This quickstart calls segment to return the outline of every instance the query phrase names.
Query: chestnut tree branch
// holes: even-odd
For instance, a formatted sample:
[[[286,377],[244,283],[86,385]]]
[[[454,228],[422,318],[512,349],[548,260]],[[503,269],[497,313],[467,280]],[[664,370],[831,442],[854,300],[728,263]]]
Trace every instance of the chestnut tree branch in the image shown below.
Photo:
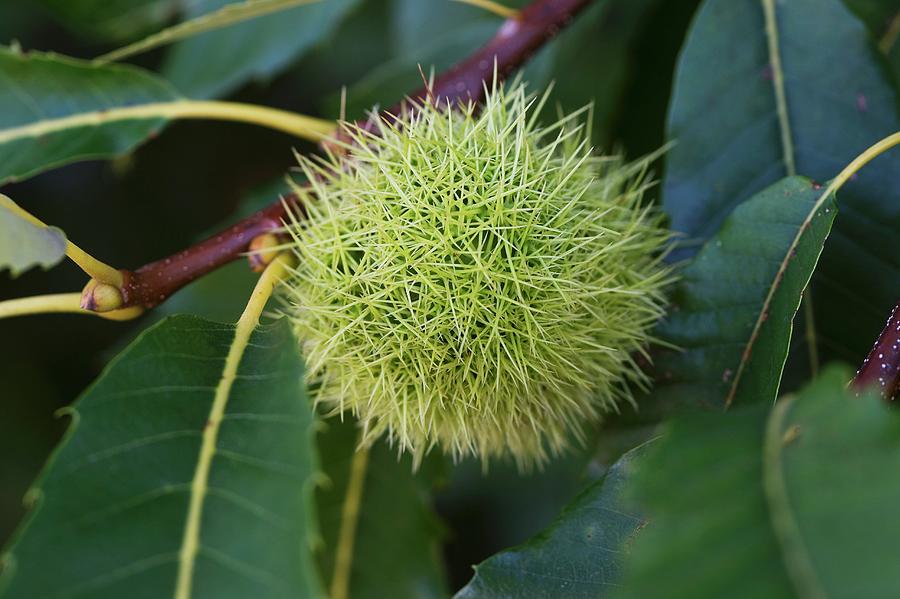
[[[526,62],[536,51],[553,38],[583,9],[589,4],[591,0],[536,0],[525,7],[516,16],[506,20],[491,40],[473,54],[438,77],[429,85],[424,85],[409,96],[416,104],[428,100],[438,105],[454,106],[461,102],[482,103],[486,88],[494,79],[495,62],[498,79],[502,80]],[[410,105],[407,99],[384,111],[382,117],[391,122]],[[370,119],[357,121],[356,126],[372,131],[376,126]]]
[[[888,400],[895,399],[900,391],[900,301],[898,301],[891,314],[883,331],[857,373],[852,384],[856,389],[875,388]]]
[[[435,79],[431,86],[419,88],[409,96],[414,102],[426,100],[454,106],[461,102],[479,103],[484,99],[485,87],[493,81],[495,65],[498,77],[503,78],[526,62],[533,53],[558,34],[591,0],[534,0],[514,17],[505,20],[493,38],[469,57]],[[279,229],[287,215],[285,206],[295,200],[290,197],[276,203],[229,228],[201,242],[171,256],[146,265],[134,271],[123,271],[125,281],[122,290],[123,307],[134,306],[150,308],[159,304],[185,285],[239,257],[247,251],[254,238]],[[382,113],[382,118],[392,121],[412,104],[405,100]],[[357,126],[371,130],[375,125],[370,119],[358,121]]]
[[[123,271],[125,282],[122,289],[123,306],[141,306],[147,309],[156,306],[182,287],[196,279],[226,264],[247,252],[252,241],[258,237],[282,227],[282,220],[286,215],[284,204],[280,201],[242,220],[230,227],[176,254],[141,267],[134,271]],[[288,197],[283,201],[291,202],[294,198]]]

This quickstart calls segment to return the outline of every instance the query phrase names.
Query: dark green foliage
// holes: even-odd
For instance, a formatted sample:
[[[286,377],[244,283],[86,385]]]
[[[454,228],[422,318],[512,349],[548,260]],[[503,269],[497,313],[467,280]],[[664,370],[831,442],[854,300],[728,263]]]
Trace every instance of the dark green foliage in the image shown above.
[[[191,98],[202,98],[223,95],[236,89],[247,81],[268,79],[301,57],[305,52],[328,37],[346,15],[360,4],[360,0],[329,0],[306,6],[299,6],[283,12],[264,16],[223,30],[208,32],[176,45],[167,56],[161,72],[180,91]],[[203,3],[188,3],[185,18],[194,18],[230,4],[230,0],[213,0]]]
[[[525,543],[497,554],[475,567],[475,574],[471,582],[456,595],[456,599],[521,598],[548,599],[557,597],[582,598],[608,597],[619,578],[621,557],[628,548],[632,538],[644,524],[644,520],[622,496],[622,487],[631,475],[639,457],[644,451],[643,446],[629,452],[610,468],[602,480],[593,483],[568,505],[552,525]]]
[[[583,446],[528,475],[507,464],[448,463],[433,449],[418,469],[383,441],[373,445],[364,479],[346,599],[680,597],[898,597],[900,420],[874,397],[852,397],[850,366],[812,371],[835,358],[859,366],[900,294],[900,149],[892,150],[865,167],[832,198],[822,188],[870,144],[900,129],[900,0],[595,0],[570,26],[537,51],[522,73],[534,91],[556,84],[541,116],[545,125],[593,101],[591,142],[635,159],[673,141],[655,168],[662,183],[647,192],[667,210],[678,239],[673,261],[681,277],[647,355],[656,386],[588,432]],[[0,191],[115,267],[133,268],[180,250],[268,205],[287,189],[285,174],[295,164],[292,147],[307,155],[318,150],[284,134],[229,123],[172,123],[157,115],[106,121],[108,109],[209,98],[260,104],[323,117],[358,119],[375,106],[392,106],[433,71],[438,75],[495,35],[502,20],[481,8],[446,0],[321,0],[196,36],[108,66],[89,60],[152,33],[245,0],[42,0],[0,4]],[[180,312],[233,323],[247,302],[255,276],[242,260],[202,278],[132,325],[70,315],[0,320],[0,545],[0,598],[172,598],[198,452],[234,328]],[[350,417],[316,423],[294,337],[283,322],[258,327],[242,360],[213,456],[192,597],[324,597],[329,591],[359,425]],[[64,239],[56,230],[40,232],[0,208],[0,265],[22,276],[0,275],[0,300],[81,289],[86,278],[69,265],[43,272],[61,257]],[[68,423],[68,431],[41,473],[37,469]],[[70,127],[58,119],[88,116]],[[529,0],[500,0],[519,9]]]
[[[657,331],[659,335],[678,349],[666,351],[657,360],[656,369],[659,382],[651,400],[669,413],[688,404],[720,409],[734,403],[773,402],[776,397],[792,334],[792,322],[800,303],[802,294],[815,268],[836,215],[834,197],[823,197],[825,189],[802,177],[793,177],[774,184],[743,203],[727,218],[721,229],[683,270],[683,277],[673,295],[674,307]]]
[[[363,486],[361,513],[356,535],[350,582],[350,596],[359,599],[379,599],[386,597],[401,599],[440,599],[448,594],[441,563],[439,542],[442,536],[442,527],[430,507],[431,474],[438,474],[439,464],[426,463],[422,472],[413,473],[410,457],[400,459],[395,451],[382,442],[372,448]],[[333,574],[336,543],[348,481],[351,461],[358,444],[358,432],[354,423],[333,418],[325,421],[318,437],[318,446],[322,461],[322,472],[327,479],[320,483],[316,498],[322,540],[318,560],[323,581],[331,581]]]
[[[153,29],[163,26],[178,10],[178,0],[39,0],[41,4],[64,26],[88,39],[116,42],[126,41],[138,35],[151,33]]]
[[[163,80],[147,72],[127,66],[112,65],[102,67],[83,62],[43,53],[23,53],[17,49],[0,48],[0,102],[3,109],[0,124],[0,184],[31,176],[51,168],[78,160],[112,157],[129,150],[159,131],[166,120],[157,117],[111,122],[99,125],[88,123],[47,132],[37,129],[38,122],[89,114],[99,115],[111,108],[172,101],[178,98],[177,93]],[[65,95],[60,95],[59,89],[67,90]],[[27,127],[37,128],[31,132]]]
[[[64,597],[166,597],[175,587],[181,545],[203,433],[208,424],[212,403],[235,328],[183,315],[166,320],[147,331],[109,366],[106,372],[67,413],[73,419],[66,437],[30,494],[34,510],[5,553],[0,590],[9,598]],[[251,338],[222,418],[204,501],[193,587],[196,597],[310,597],[319,587],[310,551],[314,535],[312,492],[317,459],[312,444],[313,419],[301,385],[303,371],[294,340],[285,322],[262,326]]]
[[[675,230],[685,233],[687,247],[711,237],[734,207],[786,175],[800,174],[825,183],[868,146],[900,128],[897,93],[866,28],[837,0],[794,0],[774,3],[774,27],[782,70],[786,112],[779,116],[775,87],[780,79],[769,52],[763,4],[760,0],[708,0],[699,10],[681,55],[669,115],[669,136],[676,144],[668,155],[662,198]],[[900,174],[900,153],[892,152],[870,165],[841,191],[839,204],[841,213],[814,280],[812,291],[818,349],[822,356],[857,361],[872,342],[872,335],[900,294],[900,253],[893,251],[900,228],[900,188],[886,183]],[[806,356],[796,366],[804,367]]]
[[[650,522],[635,543],[619,597],[649,597],[662,588],[670,598],[757,597],[891,597],[900,591],[893,548],[900,533],[900,522],[893,516],[900,497],[900,482],[890,474],[900,469],[900,418],[873,394],[858,399],[845,389],[852,370],[833,366],[796,396],[783,397],[771,410],[765,405],[741,409],[725,415],[707,415],[676,422],[665,439],[654,446],[640,466],[632,487]]]

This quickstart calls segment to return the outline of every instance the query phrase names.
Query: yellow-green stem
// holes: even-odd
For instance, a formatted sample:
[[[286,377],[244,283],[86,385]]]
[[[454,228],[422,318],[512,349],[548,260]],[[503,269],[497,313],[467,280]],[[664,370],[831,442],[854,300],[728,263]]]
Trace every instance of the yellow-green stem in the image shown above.
[[[116,269],[95,258],[67,239],[65,253],[73,261],[87,274],[91,277],[119,288],[124,284],[123,275]],[[27,221],[38,227],[47,228],[45,223],[22,208],[5,196],[0,195],[0,206],[12,212]]]
[[[879,49],[886,54],[890,52],[900,36],[900,11],[893,18],[887,30],[884,34],[879,42]]]
[[[886,137],[872,145],[859,155],[840,172],[832,181],[822,196],[825,197],[836,192],[852,177],[864,166],[886,151],[900,144],[900,130]]]
[[[66,255],[88,275],[92,278],[120,289],[124,283],[123,276],[121,272],[109,265],[95,258],[67,239],[66,246]]]
[[[784,449],[789,445],[799,432],[798,427],[785,428],[790,410],[794,407],[796,400],[795,396],[789,396],[782,399],[774,406],[766,423],[764,435],[762,484],[772,529],[778,542],[782,559],[787,568],[786,572],[793,583],[795,589],[805,591],[798,596],[822,598],[828,597],[813,563],[791,503],[791,496],[786,483],[784,468]]]
[[[772,73],[776,104],[776,110],[779,122],[784,163],[788,176],[796,175],[796,169],[793,142],[784,83],[784,74],[781,60],[775,4],[775,0],[762,0],[765,18],[769,57]]]
[[[55,118],[44,119],[24,125],[0,130],[0,144],[24,138],[34,138],[73,128],[87,126],[97,126],[112,122],[135,120],[166,119],[200,119],[230,121],[256,125],[288,133],[300,138],[318,142],[333,132],[337,126],[334,122],[269,107],[241,103],[218,101],[199,101],[183,99],[167,102],[149,103],[140,105],[113,107]]]
[[[519,10],[509,7],[492,0],[453,0],[460,3],[472,5],[483,9],[505,19],[517,18],[521,14]]]
[[[231,26],[247,20],[260,17],[302,5],[315,3],[322,0],[244,0],[231,3],[215,11],[181,22],[138,41],[98,57],[95,61],[100,64],[121,60],[184,39],[206,32]]]
[[[20,316],[53,313],[71,313],[93,315],[106,319],[120,321],[133,319],[143,313],[143,308],[137,306],[123,309],[104,312],[95,312],[81,308],[80,304],[82,295],[79,291],[75,293],[53,294],[13,299],[0,302],[0,319]]]
[[[349,480],[342,512],[341,522],[335,556],[335,562],[330,592],[330,599],[347,599],[348,595],[350,577],[354,546],[364,485],[370,450],[366,447],[359,447],[353,457],[350,467]]]
[[[192,595],[195,562],[200,546],[200,528],[202,523],[204,503],[208,489],[211,464],[216,451],[216,443],[220,425],[229,399],[232,386],[237,377],[237,371],[252,334],[258,325],[261,314],[270,297],[277,282],[283,277],[291,262],[292,256],[288,254],[281,254],[268,265],[258,280],[249,300],[236,326],[234,339],[229,349],[203,434],[197,465],[192,479],[189,506],[179,554],[175,593],[175,599],[189,599]]]

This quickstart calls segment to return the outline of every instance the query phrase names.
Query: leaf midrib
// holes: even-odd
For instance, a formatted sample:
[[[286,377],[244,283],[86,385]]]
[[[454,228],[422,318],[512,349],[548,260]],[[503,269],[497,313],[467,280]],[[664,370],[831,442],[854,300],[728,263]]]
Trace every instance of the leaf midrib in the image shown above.
[[[782,157],[788,177],[797,175],[795,160],[793,136],[788,112],[784,79],[784,72],[781,60],[777,22],[774,0],[762,0],[766,29],[769,63],[772,69],[772,78],[776,104],[776,111],[778,118],[782,149]]]
[[[119,121],[134,120],[149,120],[171,118],[177,110],[178,101],[149,103],[137,106],[132,106],[102,109],[77,113],[61,117],[37,120],[31,123],[10,128],[0,129],[0,144],[8,143],[22,139],[35,138],[74,128],[86,126],[98,126]]]
[[[726,409],[730,406],[736,396],[737,390],[751,356],[753,347],[758,339],[764,322],[763,315],[768,314],[780,281],[784,279],[791,258],[798,247],[803,236],[810,233],[812,219],[843,183],[836,183],[828,186],[811,207],[786,251],[779,265],[778,271],[773,279],[755,322],[753,329],[746,345],[725,401]],[[793,327],[790,323],[788,343],[790,343],[790,334]],[[822,247],[818,253],[821,255]]]
[[[778,401],[767,417],[763,440],[762,475],[762,486],[773,533],[780,551],[782,562],[794,589],[801,598],[825,598],[827,594],[814,566],[812,559],[791,506],[783,469],[782,448],[796,440],[786,437],[784,426],[789,412],[796,402],[795,396],[789,396]],[[797,434],[803,434],[798,430]]]
[[[797,175],[794,157],[794,146],[787,106],[784,82],[784,74],[779,50],[776,11],[774,0],[761,0],[766,27],[767,43],[770,63],[773,73],[773,83],[782,149],[783,159],[786,171],[789,176]],[[812,218],[825,202],[829,193],[834,191],[830,185],[816,201],[794,238],[780,264],[777,272],[769,287],[766,297],[756,317],[752,331],[743,351],[735,374],[725,399],[726,410],[734,399],[762,327],[778,286],[778,282],[782,280],[786,271],[790,257],[799,245],[801,237],[809,228]],[[793,325],[789,324],[788,336],[792,334]],[[810,317],[807,327],[814,327]]]
[[[95,59],[98,64],[120,61],[131,56],[165,45],[210,31],[235,25],[244,21],[269,15],[288,9],[318,2],[323,0],[245,0],[226,5],[220,9],[174,25],[127,46],[114,50]]]
[[[218,434],[243,355],[258,324],[261,315],[275,283],[284,272],[287,258],[282,256],[275,259],[265,270],[258,281],[249,301],[236,326],[234,338],[229,348],[203,433],[196,469],[191,481],[189,504],[182,540],[178,555],[178,567],[174,595],[175,599],[191,599],[195,564],[200,548],[200,533],[205,499],[209,492],[209,476],[213,458],[216,454]]]

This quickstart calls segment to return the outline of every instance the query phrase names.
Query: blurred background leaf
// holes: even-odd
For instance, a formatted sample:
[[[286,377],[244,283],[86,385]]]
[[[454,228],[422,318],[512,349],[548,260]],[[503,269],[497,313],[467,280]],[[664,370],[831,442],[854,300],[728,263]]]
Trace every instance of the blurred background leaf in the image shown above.
[[[568,503],[589,483],[603,475],[602,465],[594,462],[595,444],[590,442],[587,447],[575,449],[557,458],[540,471],[523,473],[510,461],[492,462],[487,470],[478,460],[463,460],[449,471],[446,485],[438,487],[435,494],[436,504],[448,530],[444,547],[452,589],[459,589],[472,578],[474,565],[509,547],[523,543],[550,525]],[[616,459],[629,446],[625,448],[615,448],[612,458]],[[594,431],[591,438],[602,433]]]
[[[423,44],[413,52],[398,54],[371,70],[361,79],[347,89],[346,114],[349,119],[365,117],[375,107],[388,108],[424,83],[418,69],[420,64],[424,69],[433,67],[436,73],[450,66],[468,50],[486,41],[496,30],[496,24],[482,20],[461,25],[458,30],[448,30]],[[339,115],[341,99],[340,94],[333,94],[327,101],[325,108],[329,114]],[[426,77],[432,73],[428,69]]]
[[[400,457],[383,441],[371,448],[362,489],[361,502],[352,556],[348,593],[355,599],[378,599],[385,597],[400,599],[438,599],[448,596],[440,547],[444,528],[432,512],[430,497],[432,481],[441,475],[441,456],[433,456],[427,459],[424,467],[414,474],[409,456]],[[358,429],[349,417],[344,423],[334,417],[325,421],[317,439],[322,469],[327,480],[320,484],[316,495],[317,509],[323,542],[318,552],[320,571],[327,586],[333,579],[338,536],[342,520],[342,511],[347,492],[351,462],[358,443]]]
[[[900,12],[900,3],[896,0],[845,0],[845,4],[868,26],[873,37],[880,42],[885,41],[891,42],[891,37],[897,32],[891,30],[900,26],[896,21]]]
[[[66,240],[64,233],[57,228],[39,226],[24,218],[12,200],[0,193],[0,271],[8,269],[13,278],[32,267],[40,265],[46,269],[55,265],[65,256]]]
[[[611,147],[614,141],[611,136],[632,76],[632,57],[637,40],[652,13],[663,4],[660,0],[636,0],[631,2],[610,1],[596,2],[585,11],[566,32],[540,50],[524,69],[524,77],[533,90],[541,90],[552,83],[554,87],[553,99],[545,109],[545,118],[555,119],[559,109],[571,112],[593,102],[592,128],[594,141],[600,146]],[[489,39],[496,31],[501,19],[483,9],[454,2],[422,2],[418,0],[398,0],[392,4],[389,25],[391,43],[389,58],[347,89],[347,114],[351,119],[363,116],[374,106],[389,107],[423,84],[419,65],[429,77],[432,68],[439,73]],[[326,104],[328,115],[337,116],[341,97],[335,93]],[[526,0],[519,0],[504,4],[515,7],[527,4]]]
[[[139,118],[99,121],[109,109],[178,101],[179,95],[163,81],[150,73],[131,67],[114,65],[99,67],[86,62],[43,53],[27,53],[0,47],[0,77],[5,83],[0,92],[0,184],[25,178],[54,167],[89,158],[108,158],[133,149],[136,145],[157,134],[167,120],[163,118]],[[69,124],[60,119],[82,119]]]
[[[215,31],[207,32],[177,44],[169,50],[161,68],[162,74],[187,96],[195,98],[204,98],[224,95],[251,81],[265,80],[301,58],[305,52],[329,36],[345,17],[360,4],[361,0],[325,0],[267,15]],[[243,0],[206,0],[189,3],[184,18],[195,18]]]
[[[128,41],[136,37],[148,34],[164,25],[176,16],[183,0],[40,0],[41,4],[58,20],[68,28],[89,40],[118,43]]]
[[[628,487],[630,496],[644,509],[649,523],[637,537],[626,563],[622,590],[615,597],[649,597],[664,589],[667,598],[708,598],[737,595],[749,597],[890,597],[900,592],[893,547],[900,532],[900,522],[892,515],[900,498],[900,482],[892,474],[900,467],[900,419],[874,392],[856,399],[846,386],[853,373],[849,368],[834,366],[796,395],[781,398],[772,411],[764,405],[735,410],[727,414],[707,414],[677,421],[665,438],[651,447]]]
[[[618,583],[621,558],[625,555],[633,537],[645,523],[622,495],[622,488],[632,474],[635,462],[646,451],[643,445],[623,455],[607,472],[603,478],[590,484],[573,502],[566,506],[551,526],[522,544],[494,555],[477,566],[472,580],[456,595],[456,599],[569,598],[599,598],[609,596]]]

